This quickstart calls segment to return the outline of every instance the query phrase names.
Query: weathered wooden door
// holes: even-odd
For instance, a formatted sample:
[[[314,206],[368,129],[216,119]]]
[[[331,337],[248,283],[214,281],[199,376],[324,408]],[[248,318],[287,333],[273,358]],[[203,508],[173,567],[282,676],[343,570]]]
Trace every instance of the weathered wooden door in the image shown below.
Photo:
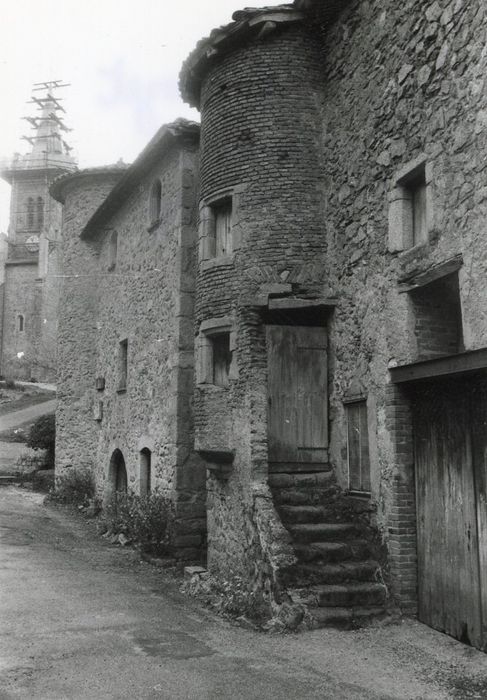
[[[326,329],[321,327],[287,326],[267,325],[268,369],[268,443],[270,471],[310,471],[322,469],[328,459],[327,376],[327,342]]]
[[[487,515],[486,511],[485,470],[487,446],[487,403],[472,384],[455,381],[443,381],[421,386],[415,406],[415,457],[418,525],[418,560],[419,618],[431,626],[482,649],[487,640],[484,628],[487,612],[487,606],[482,601],[487,592],[486,577]]]

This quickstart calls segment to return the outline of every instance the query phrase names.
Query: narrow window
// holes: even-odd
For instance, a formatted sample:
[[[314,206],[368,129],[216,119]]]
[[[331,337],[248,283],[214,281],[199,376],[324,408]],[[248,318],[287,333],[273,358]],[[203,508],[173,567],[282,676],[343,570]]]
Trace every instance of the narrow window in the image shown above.
[[[151,490],[151,451],[145,447],[140,453],[140,495],[143,496],[149,494]]]
[[[127,386],[128,355],[128,340],[124,338],[119,344],[119,379],[118,390],[121,391],[125,390]]]
[[[44,202],[42,197],[38,197],[37,200],[37,226],[40,230],[43,227],[44,223]]]
[[[110,271],[115,270],[116,266],[118,249],[118,233],[115,231],[113,231],[110,237],[108,253],[108,270]]]
[[[423,170],[421,174],[407,185],[407,190],[409,191],[411,199],[411,213],[412,245],[414,246],[427,241],[426,195],[426,184]]]
[[[217,386],[228,387],[229,383],[229,374],[232,358],[232,354],[230,350],[230,333],[224,333],[211,336],[212,354],[213,384]]]
[[[24,316],[20,314],[18,316],[18,328],[19,332],[23,332],[24,330]]]
[[[351,491],[366,492],[370,492],[370,466],[368,432],[367,409],[366,401],[362,400],[346,405],[348,444],[349,487]]]
[[[150,223],[151,226],[155,225],[159,222],[161,214],[162,190],[162,186],[161,181],[158,179],[154,181],[151,189],[150,200],[150,209],[149,213]]]
[[[228,256],[232,254],[232,203],[231,199],[227,199],[222,202],[212,207],[213,209],[215,224],[215,257]]]
[[[30,229],[34,228],[34,211],[35,207],[34,205],[34,201],[32,197],[29,197],[27,201],[27,227]]]

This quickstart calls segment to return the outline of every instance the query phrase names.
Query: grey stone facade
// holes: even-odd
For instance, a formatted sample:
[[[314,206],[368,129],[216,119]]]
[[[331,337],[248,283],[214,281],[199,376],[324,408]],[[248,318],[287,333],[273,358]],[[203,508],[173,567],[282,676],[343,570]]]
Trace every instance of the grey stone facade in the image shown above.
[[[175,544],[186,558],[199,558],[205,527],[204,471],[193,451],[192,389],[194,361],[194,286],[198,126],[182,121],[162,128],[133,166],[126,171],[114,168],[83,171],[56,181],[51,192],[64,203],[65,223],[63,234],[64,272],[62,309],[60,314],[58,440],[56,467],[60,472],[68,466],[93,469],[101,496],[111,491],[110,460],[116,450],[124,456],[129,489],[140,493],[140,462],[150,452],[151,486],[175,498],[178,526]],[[155,182],[161,182],[161,197],[156,218],[152,220],[151,197]],[[120,368],[120,344],[126,344],[126,369]]]
[[[269,466],[268,325],[322,328],[328,336],[326,476],[309,474],[305,488],[323,491],[329,477],[337,494],[353,492],[350,475],[349,406],[359,404],[365,413],[371,485],[355,496],[385,549],[391,596],[403,609],[414,610],[417,603],[415,488],[410,398],[390,372],[397,367],[487,347],[485,242],[487,125],[486,68],[486,11],[481,2],[349,2],[345,6],[306,0],[290,5],[235,13],[233,22],[200,42],[183,67],[180,82],[183,98],[201,110],[201,143],[189,145],[179,134],[160,148],[152,142],[104,200],[114,183],[103,175],[67,178],[55,186],[56,196],[65,202],[64,269],[68,281],[60,319],[61,391],[57,469],[73,464],[90,464],[103,491],[113,450],[124,452],[131,488],[138,489],[140,450],[152,450],[155,480],[181,504],[180,544],[194,557],[208,527],[208,568],[225,578],[236,573],[279,597],[280,571],[296,562],[289,531],[284,527],[276,489],[293,488],[301,479],[288,474],[272,479]],[[159,177],[163,195],[161,222],[147,230],[151,186]],[[117,392],[117,347],[128,339],[127,392]],[[110,270],[110,235],[118,233],[117,266]],[[95,379],[102,376],[105,389],[96,390]],[[227,363],[222,380],[218,355]],[[419,195],[421,222],[416,221]]]

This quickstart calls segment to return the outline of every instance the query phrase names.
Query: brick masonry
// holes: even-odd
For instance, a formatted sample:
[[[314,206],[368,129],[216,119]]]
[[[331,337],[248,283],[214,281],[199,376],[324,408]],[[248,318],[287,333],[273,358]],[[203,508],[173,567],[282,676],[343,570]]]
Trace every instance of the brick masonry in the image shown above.
[[[485,90],[486,11],[480,0],[468,4],[461,0],[397,3],[355,1],[331,17],[327,2],[302,2],[303,19],[283,22],[263,36],[238,28],[240,39],[224,44],[219,33],[202,42],[184,66],[181,79],[183,96],[202,110],[201,198],[235,186],[240,188],[234,205],[240,246],[224,267],[200,268],[197,290],[197,320],[230,313],[235,318],[239,379],[217,395],[208,388],[197,397],[196,418],[208,447],[220,437],[227,447],[236,450],[234,470],[225,484],[209,476],[209,562],[224,570],[228,559],[243,563],[250,538],[243,514],[249,512],[251,485],[266,481],[265,349],[260,317],[248,304],[269,283],[291,283],[294,296],[336,296],[339,305],[328,321],[330,344],[330,456],[340,486],[348,488],[344,399],[360,396],[367,397],[373,502],[377,507],[376,522],[388,547],[395,596],[404,608],[413,609],[416,603],[414,466],[409,398],[390,384],[388,367],[463,348],[470,350],[486,346],[487,330],[483,309],[487,290],[482,235],[486,211],[487,94]],[[389,200],[400,171],[420,156],[425,157],[428,186],[428,241],[411,249],[389,248]],[[402,294],[399,282],[462,255],[457,294],[452,303],[437,297],[421,304],[429,290]],[[214,416],[218,408],[225,416],[225,430],[218,434],[208,415]],[[458,309],[462,307],[463,345],[458,344]],[[209,60],[202,53],[214,42],[219,52]]]

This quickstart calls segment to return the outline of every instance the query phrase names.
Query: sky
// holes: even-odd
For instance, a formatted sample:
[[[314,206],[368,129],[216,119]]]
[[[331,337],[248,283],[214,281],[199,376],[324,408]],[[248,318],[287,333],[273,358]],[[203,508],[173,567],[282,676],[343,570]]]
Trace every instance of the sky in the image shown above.
[[[0,159],[11,157],[14,152],[27,153],[30,147],[20,136],[30,134],[30,126],[22,117],[35,115],[34,105],[27,104],[31,96],[33,83],[60,79],[72,85],[55,93],[64,99],[65,124],[74,130],[67,137],[82,168],[113,163],[121,159],[131,163],[161,125],[180,116],[199,121],[199,113],[181,101],[178,89],[178,76],[182,63],[200,38],[208,35],[211,29],[230,22],[232,13],[252,3],[233,0],[81,0],[0,0],[0,80],[2,109],[0,115]],[[7,231],[10,187],[0,179],[0,231]],[[253,6],[281,4],[282,0],[266,0]]]

